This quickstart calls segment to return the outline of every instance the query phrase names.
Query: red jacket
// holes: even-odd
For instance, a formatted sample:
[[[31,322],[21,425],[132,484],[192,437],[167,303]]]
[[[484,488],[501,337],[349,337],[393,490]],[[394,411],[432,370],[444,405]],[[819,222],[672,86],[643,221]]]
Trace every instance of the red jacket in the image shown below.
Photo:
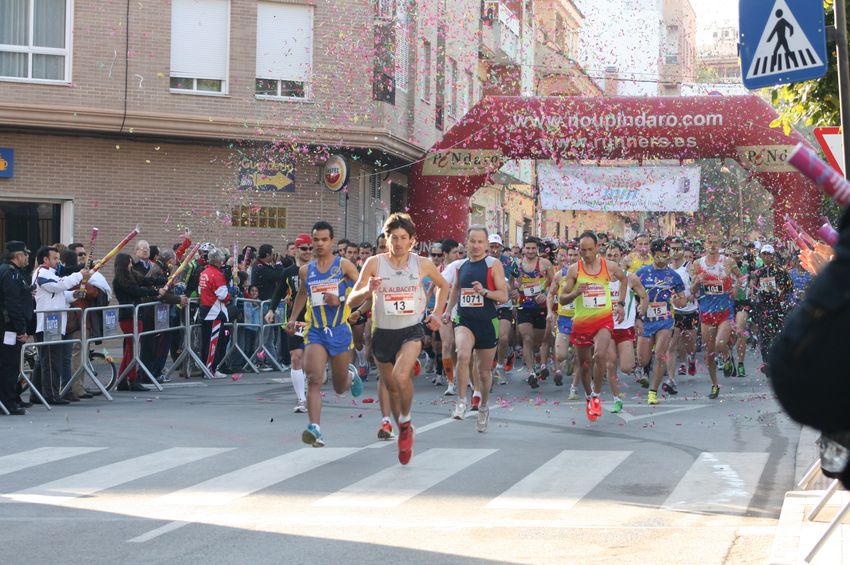
[[[213,320],[217,318],[222,311],[227,318],[227,310],[226,306],[230,301],[230,296],[228,291],[227,282],[221,270],[213,265],[208,265],[201,274],[199,281],[200,302],[201,306],[211,308],[204,319],[207,320]]]

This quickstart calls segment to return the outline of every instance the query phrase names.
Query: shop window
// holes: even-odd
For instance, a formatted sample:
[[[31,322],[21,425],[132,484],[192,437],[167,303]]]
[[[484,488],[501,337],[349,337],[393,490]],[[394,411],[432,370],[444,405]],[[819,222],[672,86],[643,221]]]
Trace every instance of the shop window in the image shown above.
[[[171,54],[170,89],[174,92],[187,92],[201,94],[225,94],[227,90],[229,35],[229,0],[172,0],[171,9]]]
[[[5,79],[30,81],[70,83],[70,39],[72,0],[2,0],[0,4],[0,78]]]
[[[233,208],[231,217],[232,225],[236,227],[266,228],[275,229],[287,229],[287,208],[280,207],[238,206]]]

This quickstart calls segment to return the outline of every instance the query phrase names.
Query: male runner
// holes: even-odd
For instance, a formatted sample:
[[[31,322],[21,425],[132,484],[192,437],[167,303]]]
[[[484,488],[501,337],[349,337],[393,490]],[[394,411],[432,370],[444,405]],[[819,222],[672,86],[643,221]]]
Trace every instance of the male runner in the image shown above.
[[[751,278],[751,289],[757,300],[756,313],[756,322],[759,335],[758,339],[763,361],[762,372],[769,375],[767,364],[769,350],[775,337],[784,325],[785,308],[788,299],[793,293],[793,284],[787,271],[777,262],[774,247],[768,243],[760,248],[760,256],[764,265],[754,271]]]
[[[668,266],[670,251],[668,244],[659,239],[652,242],[651,249],[654,264],[642,268],[636,273],[646,291],[648,298],[646,302],[641,303],[641,314],[644,319],[643,332],[638,341],[638,350],[640,365],[645,366],[649,363],[653,348],[655,348],[655,361],[653,365],[652,381],[647,397],[648,404],[657,404],[657,392],[663,378],[667,365],[667,356],[674,323],[674,319],[670,307],[671,300],[676,307],[682,307],[686,305],[687,300],[684,294],[684,284],[677,272]]]
[[[307,313],[305,318],[309,328],[305,336],[304,366],[308,381],[308,393],[307,397],[309,425],[302,435],[302,442],[319,448],[325,445],[320,428],[321,400],[321,387],[327,364],[330,358],[333,384],[336,394],[343,394],[349,387],[354,397],[362,395],[362,381],[355,367],[350,364],[352,341],[351,330],[347,320],[350,313],[346,298],[358,276],[356,265],[339,255],[334,256],[334,234],[332,226],[328,222],[318,221],[311,230],[315,258],[299,269],[299,286],[287,327],[289,334],[295,334],[298,319],[306,303]]]
[[[698,303],[690,291],[691,283],[691,278],[688,266],[685,261],[685,247],[681,239],[675,237],[670,244],[670,250],[671,258],[670,267],[677,272],[685,285],[686,305],[680,309],[674,305],[674,327],[669,349],[668,360],[668,380],[662,384],[662,390],[669,394],[676,395],[677,391],[674,375],[696,374],[695,341],[698,318]],[[683,361],[676,371],[676,366],[681,359],[685,359],[685,354],[687,359],[687,366]]]
[[[736,373],[738,377],[745,377],[745,359],[747,342],[749,335],[748,323],[752,312],[752,303],[750,299],[750,285],[749,281],[751,274],[760,264],[756,265],[752,256],[744,254],[744,247],[741,241],[736,239],[732,241],[728,247],[731,258],[735,261],[741,273],[738,282],[737,291],[734,297],[734,306],[735,316],[734,321],[737,368]]]
[[[390,396],[391,411],[399,427],[398,444],[398,459],[403,466],[410,462],[412,455],[414,432],[410,414],[412,404],[414,367],[421,352],[424,334],[421,322],[426,308],[426,299],[422,278],[427,275],[436,287],[436,309],[442,311],[449,288],[434,264],[428,258],[420,257],[411,251],[415,244],[415,225],[407,214],[393,212],[385,222],[383,231],[387,235],[389,252],[368,259],[361,272],[350,298],[353,304],[372,297],[373,353],[377,361],[381,385],[386,387]],[[440,321],[431,313],[425,321],[432,330],[439,330]]]
[[[719,397],[719,387],[716,373],[718,360],[722,361],[724,373],[731,376],[733,369],[730,357],[729,340],[731,333],[731,323],[733,316],[733,293],[737,290],[735,287],[741,274],[733,259],[724,257],[719,253],[720,245],[720,237],[715,233],[710,233],[705,240],[706,255],[694,263],[694,274],[691,286],[691,293],[698,296],[702,339],[705,349],[705,358],[711,382],[710,400]]]
[[[439,331],[442,347],[442,359],[443,367],[448,384],[443,396],[453,396],[457,394],[457,389],[455,383],[455,352],[453,327],[449,324],[442,324]],[[447,239],[442,242],[444,257],[444,267],[441,274],[450,287],[454,286],[461,257],[464,253],[463,246],[453,239]],[[450,311],[452,319],[457,311]],[[437,312],[441,316],[445,313]]]
[[[498,332],[497,364],[493,375],[499,385],[505,385],[508,381],[504,375],[512,369],[513,363],[508,357],[512,357],[512,352],[509,352],[514,319],[513,302],[509,299],[497,306]],[[501,236],[497,234],[490,234],[488,239],[490,255],[499,260],[502,264],[508,288],[512,286],[517,273],[515,261],[511,257],[504,253],[504,246]]]
[[[613,280],[619,280],[622,289],[628,285],[628,279],[620,266],[603,258],[598,255],[598,239],[592,231],[586,231],[580,236],[579,243],[580,261],[568,268],[567,281],[558,301],[563,305],[575,301],[575,311],[570,342],[576,347],[581,375],[586,394],[586,415],[592,423],[602,414],[599,396],[606,369],[606,358],[615,323],[623,320],[625,302],[622,297],[616,304],[612,304],[609,283]],[[593,364],[592,387],[590,371],[591,360]]]
[[[551,286],[552,266],[549,260],[539,257],[539,244],[537,238],[529,237],[524,242],[522,259],[518,264],[517,290],[512,292],[513,297],[518,298],[517,317],[517,328],[522,341],[524,364],[528,371],[527,382],[532,389],[539,388],[538,379],[545,379],[548,375],[547,361],[548,347],[544,339],[547,319],[547,313],[545,309],[547,289]],[[535,355],[539,349],[541,362],[539,370],[535,370]]]
[[[276,311],[281,301],[285,296],[285,304],[290,305],[298,291],[300,279],[299,274],[302,267],[309,263],[313,252],[312,236],[308,234],[301,234],[295,237],[295,263],[283,270],[282,277],[282,284],[278,285],[271,299],[269,310],[264,317],[267,324],[274,323]],[[307,413],[306,392],[306,376],[303,368],[304,336],[305,316],[306,310],[303,310],[296,321],[300,324],[293,335],[289,335],[287,341],[290,351],[291,365],[290,376],[297,399],[293,412],[298,413]]]
[[[484,226],[471,226],[467,233],[467,258],[460,266],[456,280],[452,288],[449,307],[443,317],[444,324],[449,322],[452,308],[457,304],[458,320],[455,326],[455,339],[458,361],[456,373],[459,397],[452,417],[463,420],[466,412],[466,389],[470,374],[470,364],[474,349],[477,356],[478,377],[477,390],[481,396],[477,419],[477,428],[480,433],[486,431],[489,421],[488,397],[492,382],[492,364],[495,357],[498,340],[496,305],[508,301],[508,292],[503,268],[501,262],[488,255],[488,232]]]
[[[555,312],[557,333],[555,337],[555,346],[556,368],[554,379],[556,386],[562,386],[564,373],[573,375],[568,400],[578,400],[577,387],[580,372],[575,370],[573,361],[575,352],[570,343],[570,335],[572,331],[573,319],[575,308],[572,302],[564,305],[560,304],[559,297],[564,290],[568,269],[578,261],[578,250],[571,242],[564,251],[564,262],[555,273],[547,300],[547,307],[551,312],[554,304],[556,307]]]

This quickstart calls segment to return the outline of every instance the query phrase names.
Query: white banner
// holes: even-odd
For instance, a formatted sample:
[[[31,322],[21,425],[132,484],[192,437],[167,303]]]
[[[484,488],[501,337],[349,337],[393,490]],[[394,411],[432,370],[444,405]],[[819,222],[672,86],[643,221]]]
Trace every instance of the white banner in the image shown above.
[[[657,212],[672,211],[681,212],[697,210],[699,206],[700,166],[650,166],[606,167],[571,165],[557,165],[551,162],[539,162],[538,167],[538,180],[542,209],[549,210],[611,211],[653,211]]]

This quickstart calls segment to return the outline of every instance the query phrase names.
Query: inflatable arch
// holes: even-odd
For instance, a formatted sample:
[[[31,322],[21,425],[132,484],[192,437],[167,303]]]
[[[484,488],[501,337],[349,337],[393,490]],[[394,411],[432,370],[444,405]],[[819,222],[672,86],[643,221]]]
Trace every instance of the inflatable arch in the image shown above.
[[[447,237],[462,238],[467,225],[471,197],[507,159],[598,160],[628,160],[733,158],[750,172],[774,197],[774,225],[781,225],[786,215],[793,217],[807,230],[816,231],[821,199],[819,188],[785,162],[797,142],[809,143],[793,129],[787,137],[780,128],[769,127],[778,114],[769,104],[757,96],[707,96],[703,97],[486,97],[473,107],[412,169],[409,178],[408,204],[410,213],[417,225],[418,240],[426,241]]]

